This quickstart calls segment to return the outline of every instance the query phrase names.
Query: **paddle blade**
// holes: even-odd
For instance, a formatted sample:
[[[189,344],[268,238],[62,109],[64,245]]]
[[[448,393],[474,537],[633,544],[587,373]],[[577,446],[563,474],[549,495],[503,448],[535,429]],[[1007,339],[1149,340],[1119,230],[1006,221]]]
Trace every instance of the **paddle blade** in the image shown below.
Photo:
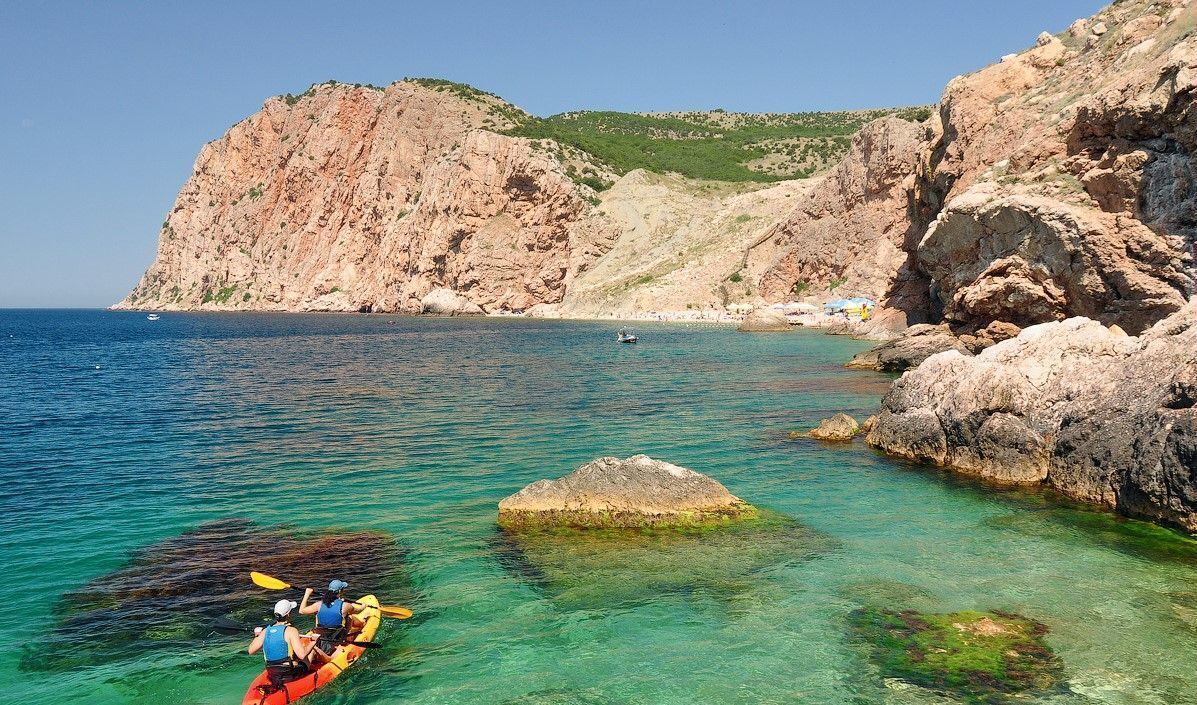
[[[382,615],[393,618],[400,619],[408,619],[413,616],[413,612],[406,608],[395,606],[388,606],[384,605],[379,608]]]
[[[290,585],[269,575],[254,571],[249,574],[253,582],[260,587],[270,590],[276,590],[287,589],[291,587]]]
[[[226,617],[217,617],[213,622],[211,626],[216,631],[230,634],[250,632],[252,627],[234,621]]]

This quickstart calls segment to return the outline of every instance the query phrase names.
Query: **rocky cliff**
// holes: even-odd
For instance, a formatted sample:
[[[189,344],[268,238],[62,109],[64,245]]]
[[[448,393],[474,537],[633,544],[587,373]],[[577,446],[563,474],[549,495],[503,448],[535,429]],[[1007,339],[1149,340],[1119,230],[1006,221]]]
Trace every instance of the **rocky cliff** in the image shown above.
[[[1192,158],[1197,118],[1193,103],[1197,80],[1197,7],[1189,0],[1117,2],[1092,19],[1079,20],[1060,35],[1041,34],[1033,48],[950,82],[924,136],[907,123],[878,123],[858,135],[856,145],[824,185],[769,234],[778,251],[761,278],[761,288],[773,300],[796,291],[836,287],[838,292],[876,296],[907,320],[945,320],[958,329],[975,330],[997,320],[1024,325],[1082,315],[1137,333],[1181,307],[1194,290],[1194,244],[1197,240],[1197,172]]]
[[[1136,338],[1083,317],[1036,325],[971,357],[953,349],[932,356],[893,385],[867,438],[870,444],[891,454],[948,467],[989,480],[1015,484],[1043,484],[1079,500],[1106,505],[1127,514],[1197,530],[1197,304],[1193,302]]]
[[[514,309],[560,299],[572,277],[611,246],[612,231],[593,217],[593,190],[565,176],[561,161],[534,141],[495,133],[520,115],[513,107],[493,97],[432,82],[402,81],[383,89],[339,84],[318,85],[301,95],[270,98],[259,112],[230,129],[224,137],[204,147],[163,226],[156,260],[120,307],[179,309],[388,310],[419,312],[421,298],[437,286],[457,290],[488,310]]]

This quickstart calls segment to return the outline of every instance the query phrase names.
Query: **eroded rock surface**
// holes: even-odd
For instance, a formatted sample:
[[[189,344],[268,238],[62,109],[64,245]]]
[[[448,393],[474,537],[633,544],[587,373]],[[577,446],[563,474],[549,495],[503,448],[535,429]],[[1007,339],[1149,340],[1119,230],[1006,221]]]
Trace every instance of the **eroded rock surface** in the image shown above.
[[[850,441],[861,432],[861,427],[853,416],[843,413],[839,413],[832,417],[821,421],[818,427],[804,433],[797,432],[791,433],[791,437],[808,437],[816,440],[832,442],[843,442]]]
[[[583,527],[620,527],[679,526],[717,524],[753,515],[756,509],[732,494],[719,482],[703,474],[642,455],[622,459],[607,456],[583,465],[569,475],[556,480],[538,480],[499,502],[499,523],[506,528],[560,526]]]
[[[887,372],[900,372],[917,366],[932,355],[947,350],[956,350],[968,354],[968,347],[945,325],[918,324],[909,328],[901,335],[870,350],[857,354],[846,366],[851,368],[870,369]]]
[[[1111,506],[1124,514],[1147,518],[1197,531],[1197,354],[1197,305],[1196,301],[1135,338],[1083,317],[1036,325],[971,357],[954,350],[934,355],[898,380],[884,399],[877,421],[867,438],[870,444],[896,456],[942,465],[990,480],[1019,484],[1043,483],[1075,499]]]

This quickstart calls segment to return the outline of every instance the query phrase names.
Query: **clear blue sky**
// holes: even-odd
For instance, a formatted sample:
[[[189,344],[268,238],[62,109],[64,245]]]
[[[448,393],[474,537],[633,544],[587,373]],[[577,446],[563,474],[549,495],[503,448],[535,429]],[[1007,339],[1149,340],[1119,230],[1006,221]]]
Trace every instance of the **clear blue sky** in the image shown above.
[[[1098,0],[894,0],[691,2],[589,0],[585,2],[360,2],[144,3],[2,0],[0,15],[0,306],[105,306],[122,298],[153,259],[159,227],[201,146],[259,108],[265,98],[329,79],[383,85],[406,76],[442,77],[477,85],[542,116],[571,109],[651,110],[720,108],[745,111],[830,110],[936,102],[947,80],[1033,44],[1040,30],[1056,31],[1102,7]]]

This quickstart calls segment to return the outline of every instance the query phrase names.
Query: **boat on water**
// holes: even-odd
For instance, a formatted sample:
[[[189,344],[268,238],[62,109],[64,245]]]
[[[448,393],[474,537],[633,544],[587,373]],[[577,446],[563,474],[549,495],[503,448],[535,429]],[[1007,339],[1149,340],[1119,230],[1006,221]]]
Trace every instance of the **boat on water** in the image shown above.
[[[160,315],[156,313],[152,313],[147,316],[148,320],[152,321],[156,321],[160,319]]]
[[[366,649],[351,643],[343,643],[332,652],[330,661],[316,669],[293,680],[278,684],[272,683],[269,672],[265,670],[251,683],[243,699],[243,705],[285,705],[312,693],[326,685],[355,663]],[[365,625],[352,639],[358,642],[371,642],[382,618],[378,600],[374,595],[368,595],[357,600],[367,608],[360,613]]]
[[[617,339],[619,343],[635,343],[639,340],[636,335],[625,329],[621,329],[618,334],[618,338]]]

